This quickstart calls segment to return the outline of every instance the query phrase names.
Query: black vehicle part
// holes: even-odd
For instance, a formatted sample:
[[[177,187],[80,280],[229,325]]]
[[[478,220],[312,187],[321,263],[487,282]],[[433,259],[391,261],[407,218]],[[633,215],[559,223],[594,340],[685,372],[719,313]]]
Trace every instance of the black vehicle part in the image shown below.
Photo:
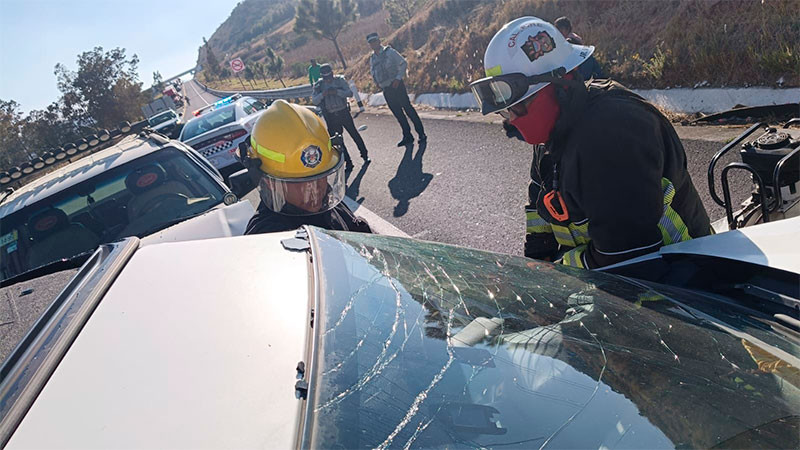
[[[795,162],[800,148],[800,134],[788,129],[788,126],[799,121],[790,119],[781,130],[766,126],[761,122],[750,127],[742,134],[726,145],[712,157],[708,170],[709,191],[713,200],[725,209],[729,227],[733,229],[750,220],[739,220],[746,216],[750,218],[754,212],[760,209],[763,223],[769,221],[769,214],[776,211],[786,211],[797,199],[800,177],[800,164],[787,164],[791,161]],[[716,164],[726,153],[741,143],[740,156],[742,161],[727,166],[746,170],[751,173],[754,186],[752,201],[741,214],[735,217],[729,193],[725,199],[720,199],[716,192],[715,173]],[[727,175],[729,171],[723,169],[720,180],[724,191],[728,185]],[[747,138],[762,127],[764,132],[754,140],[745,142]],[[784,197],[789,196],[788,202]]]
[[[689,122],[691,124],[732,121],[738,119],[744,119],[751,118],[764,119],[770,117],[775,117],[779,119],[788,117],[792,117],[798,114],[798,103],[790,103],[788,104],[759,106],[751,107],[739,107],[718,113],[708,115]]]
[[[769,222],[769,212],[767,196],[762,179],[759,173],[750,166],[744,163],[731,163],[722,170],[721,177],[725,207],[728,223],[730,229],[735,229],[737,226],[733,215],[733,211],[731,206],[731,198],[728,177],[728,172],[732,169],[736,168],[746,170],[752,174],[754,180],[757,184],[761,199],[760,204],[762,211],[762,217],[764,222]]]

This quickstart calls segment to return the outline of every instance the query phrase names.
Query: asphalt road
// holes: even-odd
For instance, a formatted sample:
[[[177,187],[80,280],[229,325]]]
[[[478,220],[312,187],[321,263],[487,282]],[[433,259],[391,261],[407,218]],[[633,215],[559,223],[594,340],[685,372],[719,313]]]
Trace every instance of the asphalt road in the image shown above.
[[[429,138],[426,146],[395,147],[401,133],[398,124],[385,108],[372,109],[356,118],[356,126],[368,125],[362,134],[373,162],[365,168],[352,141],[347,135],[346,142],[356,166],[348,181],[348,196],[412,237],[507,253],[521,254],[524,235],[524,212],[531,159],[531,147],[521,141],[508,139],[495,119],[482,117],[476,113],[460,113],[429,111],[421,113]],[[711,155],[743,131],[744,127],[684,127],[676,126],[686,150],[689,172],[712,220],[723,217],[725,211],[713,203],[707,189],[707,168]],[[216,99],[193,82],[187,82],[183,92],[189,92],[192,110]],[[737,203],[749,193],[749,180],[741,176],[732,181],[731,186]],[[259,199],[253,191],[246,198],[255,204]],[[723,163],[734,160],[736,156],[734,151]]]

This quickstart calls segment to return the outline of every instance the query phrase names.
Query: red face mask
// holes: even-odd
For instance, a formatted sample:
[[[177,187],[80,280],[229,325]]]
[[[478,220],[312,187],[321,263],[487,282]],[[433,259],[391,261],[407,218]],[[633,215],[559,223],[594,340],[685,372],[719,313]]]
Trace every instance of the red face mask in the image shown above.
[[[555,86],[551,83],[536,93],[533,98],[527,106],[527,113],[512,120],[509,123],[518,129],[527,143],[534,145],[546,143],[554,127],[560,112],[560,108],[555,95]]]

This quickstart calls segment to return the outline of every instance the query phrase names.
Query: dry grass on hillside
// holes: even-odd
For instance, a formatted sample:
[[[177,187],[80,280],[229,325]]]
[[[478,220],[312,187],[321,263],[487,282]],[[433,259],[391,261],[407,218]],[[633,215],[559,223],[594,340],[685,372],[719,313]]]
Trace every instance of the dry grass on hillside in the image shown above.
[[[385,11],[362,18],[342,33],[339,43],[348,62],[347,76],[354,79],[362,90],[374,90],[368,68],[368,49],[363,36],[375,30],[407,57],[409,64],[408,87],[415,92],[465,92],[470,81],[483,76],[483,54],[490,39],[503,24],[520,16],[533,15],[552,21],[563,14],[570,17],[575,31],[589,44],[596,46],[595,56],[612,78],[636,88],[690,86],[705,81],[711,86],[775,86],[778,80],[783,80],[783,86],[800,86],[800,9],[796,0],[738,1],[709,0],[625,1],[595,0],[494,0],[431,0],[407,24],[394,32],[387,24]],[[267,46],[291,48],[280,52],[286,61],[287,72],[298,76],[311,57],[340,65],[331,41],[299,36],[292,31],[293,20],[237,54],[246,57],[259,56]]]
[[[575,31],[588,43],[597,46],[596,57],[613,78],[635,87],[691,86],[704,80],[713,86],[775,85],[782,77],[785,86],[800,86],[800,9],[796,0],[772,0],[764,2],[745,2],[678,0],[669,1],[511,0],[488,2],[477,0],[436,0],[390,37],[393,45],[403,51],[409,62],[409,84],[414,91],[464,91],[469,82],[483,75],[482,59],[484,50],[493,35],[504,23],[524,15],[534,15],[552,21],[562,15],[570,16]],[[365,84],[369,77],[364,64],[357,64],[348,74]]]

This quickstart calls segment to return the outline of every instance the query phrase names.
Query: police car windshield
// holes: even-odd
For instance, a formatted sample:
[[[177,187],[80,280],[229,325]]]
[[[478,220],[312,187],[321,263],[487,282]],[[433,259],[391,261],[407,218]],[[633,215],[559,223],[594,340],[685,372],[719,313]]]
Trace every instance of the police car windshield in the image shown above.
[[[186,141],[207,132],[235,121],[235,105],[228,105],[219,109],[209,112],[189,121],[184,128],[181,137],[181,141]]]
[[[354,448],[436,448],[455,447],[486,448],[585,448],[764,447],[799,448],[800,385],[795,368],[800,351],[798,345],[747,314],[691,293],[675,299],[618,277],[522,258],[433,243],[406,241],[384,236],[312,230],[314,262],[320,266],[320,300],[313,326],[319,342],[310,369],[308,425],[303,446]]]

